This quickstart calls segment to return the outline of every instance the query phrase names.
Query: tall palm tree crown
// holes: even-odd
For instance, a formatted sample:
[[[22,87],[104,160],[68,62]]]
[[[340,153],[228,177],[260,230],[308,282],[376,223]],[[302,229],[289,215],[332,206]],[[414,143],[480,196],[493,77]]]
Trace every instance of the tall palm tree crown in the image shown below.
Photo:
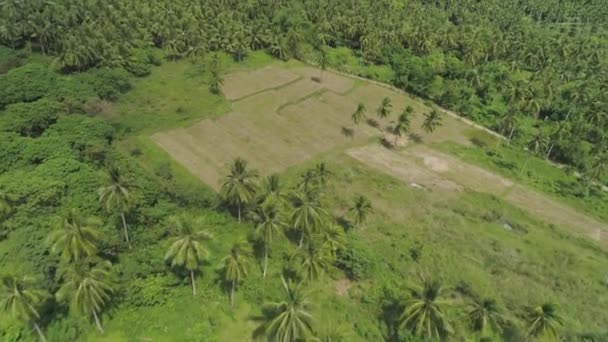
[[[555,337],[557,336],[559,327],[563,326],[563,320],[557,312],[557,305],[550,303],[545,303],[530,310],[528,320],[528,335],[535,337],[544,336]]]
[[[186,269],[190,274],[193,295],[196,295],[196,288],[194,274],[198,269],[203,261],[208,257],[209,253],[207,249],[203,246],[202,241],[209,240],[213,237],[206,231],[196,227],[197,223],[191,219],[183,216],[177,216],[170,218],[171,227],[175,230],[176,235],[169,240],[170,246],[165,256],[165,261],[168,261],[172,267],[180,267]]]
[[[475,331],[485,333],[488,329],[498,333],[502,332],[502,327],[504,323],[504,320],[497,302],[494,299],[485,298],[481,299],[477,299],[472,303],[471,303],[467,314],[472,328]]]
[[[243,242],[236,242],[233,246],[230,251],[229,255],[228,255],[222,259],[223,267],[223,279],[231,284],[230,293],[230,301],[232,307],[234,303],[234,293],[240,281],[247,276],[250,263],[251,252],[249,249],[247,244]]]
[[[352,114],[351,118],[353,122],[354,123],[358,125],[365,117],[366,112],[367,110],[366,106],[362,103],[358,103],[356,110]]]
[[[330,267],[333,260],[331,247],[329,245],[325,244],[317,237],[308,241],[303,248],[297,250],[296,256],[297,255],[299,264],[298,269],[300,274],[304,280],[310,282],[319,279],[326,269]]]
[[[256,180],[258,175],[256,171],[248,169],[246,161],[240,158],[236,158],[233,163],[229,174],[223,184],[221,190],[224,197],[231,205],[237,206],[239,222],[241,219],[241,215],[242,207],[252,201],[255,195],[257,189]]]
[[[70,301],[71,307],[83,315],[93,316],[98,329],[103,333],[103,328],[99,319],[99,315],[111,300],[115,287],[111,273],[112,265],[109,261],[103,261],[91,268],[83,263],[74,264],[70,266],[64,276],[65,282],[61,287],[56,294],[58,302]]]
[[[392,109],[392,105],[391,101],[389,97],[384,97],[380,105],[377,110],[377,114],[380,119],[382,119],[387,118],[390,114]]]
[[[355,198],[353,206],[349,210],[349,214],[355,222],[358,225],[366,221],[367,218],[373,210],[371,202],[363,195],[360,195]]]
[[[264,244],[264,257],[263,276],[266,277],[267,271],[270,246],[273,240],[281,231],[286,225],[282,220],[277,204],[274,202],[270,202],[258,207],[251,217],[256,224],[255,233],[257,238]]]
[[[431,133],[437,128],[441,125],[442,118],[440,112],[435,109],[434,109],[429,112],[425,114],[425,118],[423,122],[422,127],[427,133]]]
[[[48,240],[51,245],[51,252],[58,254],[66,261],[79,261],[84,258],[94,256],[97,252],[98,245],[102,238],[102,233],[97,229],[101,226],[101,222],[98,218],[90,217],[85,218],[76,210],[72,208],[63,219],[61,228],[50,233]]]
[[[99,200],[108,211],[117,210],[120,214],[122,222],[124,236],[127,243],[129,242],[129,236],[128,229],[125,217],[125,214],[129,211],[132,204],[132,198],[126,180],[122,175],[120,171],[117,167],[111,167],[108,171],[108,175],[105,186],[100,187],[98,191]]]
[[[265,337],[267,342],[285,342],[304,341],[313,336],[313,315],[309,312],[311,305],[308,299],[308,293],[305,293],[300,286],[296,286],[282,278],[283,286],[286,297],[284,301],[268,303],[264,305],[262,309],[263,313],[262,322],[260,326],[254,331],[254,337]]]
[[[22,322],[32,324],[42,341],[47,341],[37,322],[40,318],[38,310],[39,306],[50,296],[45,290],[40,289],[35,286],[36,282],[34,278],[26,276],[19,278],[12,276],[5,276],[1,278],[0,295],[0,311]]]
[[[417,336],[432,339],[441,339],[448,335],[452,330],[451,326],[444,314],[444,308],[452,303],[443,298],[444,292],[442,285],[438,281],[427,279],[422,279],[422,285],[417,285],[411,288],[411,298],[407,299],[404,303],[405,308],[400,317],[400,328],[406,328],[411,331]]]
[[[291,202],[293,209],[290,218],[292,228],[297,230],[301,233],[300,246],[301,246],[305,236],[311,237],[313,233],[319,232],[322,221],[326,218],[327,214],[320,201],[318,193],[314,191],[303,192],[298,192],[291,195]]]

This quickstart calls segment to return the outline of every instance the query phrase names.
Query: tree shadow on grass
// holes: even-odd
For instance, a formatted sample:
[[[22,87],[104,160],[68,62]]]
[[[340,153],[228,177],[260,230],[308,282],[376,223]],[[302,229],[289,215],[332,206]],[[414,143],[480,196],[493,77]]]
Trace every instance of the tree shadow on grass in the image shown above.
[[[354,226],[352,222],[347,218],[345,216],[341,216],[336,218],[336,223],[344,229],[344,231],[348,231],[354,228]]]
[[[348,138],[351,138],[351,140],[354,136],[354,129],[342,126],[341,129],[341,134]]]
[[[379,124],[377,120],[370,118],[369,117],[366,121],[367,124],[372,127],[377,128],[379,127]]]
[[[423,138],[418,134],[414,133],[410,133],[408,136],[408,137],[412,142],[417,143],[421,143],[423,142]]]
[[[403,309],[402,304],[397,300],[393,298],[385,298],[383,302],[382,309],[378,319],[386,325],[386,332],[385,341],[394,342],[399,341],[399,317]]]
[[[394,146],[389,140],[384,137],[381,137],[379,140],[380,144],[384,147],[388,149],[393,149],[394,147]]]

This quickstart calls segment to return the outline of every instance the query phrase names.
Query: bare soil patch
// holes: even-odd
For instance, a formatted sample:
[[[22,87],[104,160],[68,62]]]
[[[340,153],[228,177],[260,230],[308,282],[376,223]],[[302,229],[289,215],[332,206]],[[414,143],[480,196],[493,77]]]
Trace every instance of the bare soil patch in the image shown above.
[[[346,278],[345,278],[337,280],[334,284],[336,295],[343,296],[348,295],[348,290],[352,287],[353,283],[352,281]]]
[[[263,90],[275,88],[293,81],[301,77],[298,74],[291,72],[287,69],[274,66],[269,66],[251,71],[230,73],[224,77],[224,83],[222,90],[225,96],[230,100],[236,100]]]

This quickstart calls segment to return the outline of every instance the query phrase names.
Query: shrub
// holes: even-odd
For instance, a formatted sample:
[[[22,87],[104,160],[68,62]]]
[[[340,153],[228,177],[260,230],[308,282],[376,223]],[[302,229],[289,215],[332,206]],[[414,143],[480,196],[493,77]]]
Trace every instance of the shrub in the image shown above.
[[[174,281],[173,279],[164,275],[155,275],[144,278],[136,278],[129,282],[126,292],[125,297],[128,303],[132,306],[138,307],[160,305],[164,304],[166,302],[170,295],[169,287],[173,285]]]
[[[137,77],[143,77],[149,75],[151,71],[151,66],[150,55],[144,50],[135,49],[137,50],[133,50],[131,56],[129,56],[126,63],[124,67],[128,72]]]
[[[336,266],[344,271],[348,277],[354,280],[358,280],[364,278],[369,274],[371,263],[369,253],[363,245],[351,238],[346,249],[339,251],[336,262]]]
[[[35,63],[31,63],[12,70],[4,75],[0,75],[0,109],[9,104],[21,102],[29,102],[34,101],[43,97],[55,86],[57,77],[46,65]]]
[[[4,112],[0,113],[0,130],[7,131],[11,131],[20,134],[21,136],[38,137],[51,125],[56,122],[59,114],[64,109],[61,103],[44,99],[29,103],[17,103],[8,106]]]
[[[131,86],[128,73],[124,70],[120,69],[101,68],[90,73],[90,82],[94,85],[98,95],[102,99],[113,101],[117,99],[119,95],[129,90]]]

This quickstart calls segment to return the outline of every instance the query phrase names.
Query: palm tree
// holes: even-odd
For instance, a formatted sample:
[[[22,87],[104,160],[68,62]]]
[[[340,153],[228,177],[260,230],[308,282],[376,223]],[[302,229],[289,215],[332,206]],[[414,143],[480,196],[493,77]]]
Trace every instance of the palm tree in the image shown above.
[[[264,255],[263,276],[265,279],[267,272],[269,251],[273,238],[281,232],[281,229],[287,225],[282,220],[278,207],[274,202],[270,202],[258,207],[253,214],[253,220],[256,224],[255,233],[263,244],[264,248]]]
[[[261,325],[254,332],[254,338],[264,336],[267,342],[281,342],[304,341],[313,336],[313,315],[309,312],[311,305],[308,299],[308,293],[305,293],[300,286],[296,286],[282,278],[283,286],[287,297],[284,301],[268,303],[264,304],[262,310]]]
[[[265,178],[262,182],[260,192],[258,196],[257,203],[260,205],[269,202],[273,201],[279,203],[285,202],[286,198],[285,194],[282,191],[282,187],[279,175],[277,174],[271,174]]]
[[[444,292],[440,282],[428,279],[422,279],[422,285],[418,285],[411,288],[411,298],[405,301],[405,308],[399,319],[401,329],[406,328],[413,332],[416,336],[431,339],[441,339],[450,333],[452,329],[447,319],[444,314],[444,308],[450,304],[450,302],[442,298]]]
[[[316,179],[321,186],[326,186],[329,181],[329,179],[333,174],[333,172],[328,168],[326,163],[322,162],[316,165],[314,170],[314,174]]]
[[[395,145],[397,145],[398,139],[403,135],[407,134],[408,131],[409,133],[411,122],[410,115],[407,111],[403,111],[405,112],[401,113],[398,119],[397,123],[394,128],[393,131],[395,135]],[[410,108],[412,107],[407,107]]]
[[[542,132],[542,131],[539,130],[528,144],[528,150],[533,154],[538,155],[540,151],[545,144],[546,143],[545,138],[545,137]],[[528,164],[530,156],[532,154],[528,153],[525,160],[519,175],[522,176]]]
[[[335,224],[331,224],[321,230],[320,234],[320,238],[324,246],[328,247],[331,253],[335,258],[337,251],[346,249],[346,238],[345,233],[343,228]]]
[[[325,46],[321,46],[319,49],[319,52],[317,56],[317,64],[318,64],[321,71],[320,75],[320,79],[322,82],[323,78],[323,74],[326,69],[327,69],[329,62],[327,50]]]
[[[555,304],[550,303],[546,303],[530,310],[528,321],[528,335],[535,337],[543,336],[556,337],[558,332],[558,328],[563,325],[563,320],[557,313],[557,308]]]
[[[310,192],[316,190],[314,186],[316,185],[317,179],[316,173],[314,169],[307,169],[301,176],[301,180],[298,187],[300,191],[305,193]]]
[[[93,316],[98,329],[102,334],[104,331],[98,316],[108,304],[114,292],[115,287],[111,273],[112,265],[109,261],[103,261],[91,268],[84,263],[72,264],[64,276],[65,282],[60,288],[56,294],[57,299],[60,303],[66,301],[70,302],[71,307],[75,309],[81,314],[89,316]]]
[[[308,282],[316,280],[323,274],[324,270],[329,268],[333,261],[333,254],[330,246],[321,242],[318,236],[309,240],[304,247],[298,250],[296,254],[299,263],[298,270],[303,279]]]
[[[232,164],[230,172],[222,186],[222,194],[226,201],[232,205],[237,206],[239,223],[241,220],[241,213],[243,205],[249,204],[254,197],[256,192],[257,186],[255,182],[258,176],[257,172],[254,170],[249,170],[246,161],[240,158],[236,158]]]
[[[48,240],[51,245],[51,251],[56,254],[60,254],[64,260],[68,262],[75,261],[79,261],[84,258],[96,255],[97,251],[97,246],[100,242],[102,238],[102,234],[98,230],[101,225],[101,221],[97,218],[93,217],[83,218],[77,210],[73,209],[64,217],[62,224],[61,229],[53,231],[49,236]]]
[[[209,254],[208,250],[202,245],[202,241],[209,240],[212,238],[211,234],[201,229],[198,226],[197,222],[189,218],[182,216],[179,216],[170,218],[170,223],[173,229],[176,231],[177,235],[169,240],[171,244],[165,256],[165,261],[169,261],[172,267],[185,268],[190,274],[191,283],[193,295],[196,295],[195,273],[199,268],[203,260],[207,258]]]
[[[422,127],[428,135],[429,134],[433,132],[433,131],[441,125],[442,118],[440,113],[435,109],[434,108],[431,112],[424,114],[425,118],[423,122]]]
[[[311,237],[313,233],[317,232],[320,229],[321,223],[327,214],[321,203],[317,193],[313,191],[306,192],[300,192],[292,194],[291,198],[291,202],[293,209],[290,219],[292,227],[300,232],[300,240],[299,245],[301,248],[305,236]]]
[[[358,225],[366,221],[367,217],[371,214],[373,210],[371,202],[363,195],[359,195],[359,196],[355,198],[353,206],[349,210],[349,214],[354,221],[356,225]]]
[[[488,328],[497,333],[501,333],[504,320],[497,302],[493,299],[483,298],[485,299],[477,299],[471,304],[468,312],[468,316],[472,329],[483,334],[484,334]]]
[[[511,140],[515,131],[517,125],[518,115],[516,111],[512,109],[508,109],[504,114],[501,119],[501,130],[502,130],[501,134],[503,137],[508,130],[509,132],[507,139],[508,144]]]
[[[590,168],[589,175],[591,179],[597,182],[601,182],[603,178],[608,174],[608,151],[601,153],[594,157],[591,162]]]
[[[210,72],[209,83],[209,89],[212,94],[221,94],[221,87],[223,84],[223,77],[221,76],[220,63],[218,54],[214,53],[211,60],[209,72]]]
[[[9,315],[16,319],[28,324],[32,324],[38,334],[41,341],[46,342],[46,339],[38,323],[40,316],[37,308],[49,297],[48,292],[35,287],[36,280],[27,276],[20,278],[13,276],[3,276],[0,291],[0,309],[4,314]]]
[[[120,214],[122,222],[125,241],[129,244],[129,235],[125,215],[130,209],[132,203],[128,186],[119,169],[115,167],[111,167],[108,171],[108,177],[106,181],[106,185],[99,188],[98,193],[100,203],[103,203],[107,211],[117,210]]]
[[[366,115],[365,114],[367,110],[366,106],[362,103],[359,103],[355,111],[353,112],[351,117],[353,122],[357,125],[364,119],[365,119]]]
[[[237,242],[232,247],[229,255],[228,255],[222,259],[223,265],[223,279],[231,284],[230,293],[230,304],[232,308],[234,304],[234,293],[238,284],[243,278],[247,276],[250,263],[251,252],[246,244],[242,242]]]
[[[391,101],[389,97],[384,97],[380,105],[377,110],[377,114],[380,119],[382,119],[386,118],[390,115],[392,107]]]

